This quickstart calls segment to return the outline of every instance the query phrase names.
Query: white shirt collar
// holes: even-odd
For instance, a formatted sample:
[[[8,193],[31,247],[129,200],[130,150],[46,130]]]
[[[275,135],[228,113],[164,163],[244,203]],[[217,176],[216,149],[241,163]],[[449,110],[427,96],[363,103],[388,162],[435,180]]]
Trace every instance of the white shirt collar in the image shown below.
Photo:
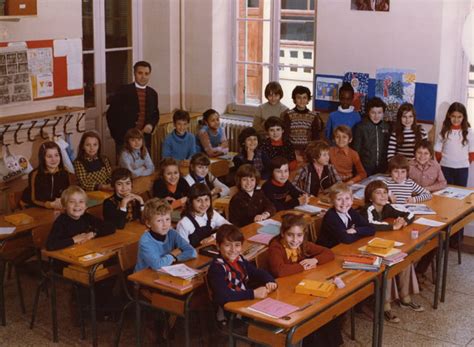
[[[354,106],[350,106],[349,108],[345,109],[344,109],[340,106],[339,105],[338,110],[339,112],[346,113],[350,113],[354,111]]]
[[[142,86],[135,82],[136,89],[137,88],[142,89],[146,89],[147,85],[143,86]]]

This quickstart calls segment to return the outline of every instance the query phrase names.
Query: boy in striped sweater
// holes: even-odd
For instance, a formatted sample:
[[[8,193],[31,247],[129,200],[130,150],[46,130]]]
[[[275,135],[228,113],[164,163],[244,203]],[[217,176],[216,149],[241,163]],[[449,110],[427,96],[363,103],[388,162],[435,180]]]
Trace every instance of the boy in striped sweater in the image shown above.
[[[387,185],[392,203],[402,204],[411,203],[417,203],[431,199],[431,193],[408,177],[409,164],[407,159],[402,155],[395,155],[389,162],[389,168],[390,177],[385,180],[386,185]]]

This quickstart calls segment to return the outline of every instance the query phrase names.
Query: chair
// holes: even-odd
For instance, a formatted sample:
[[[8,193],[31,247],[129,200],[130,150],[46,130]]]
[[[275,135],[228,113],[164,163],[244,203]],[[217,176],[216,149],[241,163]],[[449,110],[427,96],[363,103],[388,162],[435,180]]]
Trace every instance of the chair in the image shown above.
[[[261,253],[256,256],[255,261],[257,268],[269,271],[269,253],[267,248],[265,251]]]
[[[209,167],[209,171],[216,177],[221,177],[229,175],[230,167],[229,161],[219,159],[219,160],[211,162],[210,166]]]
[[[19,210],[24,209],[25,206],[21,199],[22,199],[23,192],[21,191],[18,191],[14,192],[9,192],[7,198],[8,196],[8,203],[9,209],[11,212]]]

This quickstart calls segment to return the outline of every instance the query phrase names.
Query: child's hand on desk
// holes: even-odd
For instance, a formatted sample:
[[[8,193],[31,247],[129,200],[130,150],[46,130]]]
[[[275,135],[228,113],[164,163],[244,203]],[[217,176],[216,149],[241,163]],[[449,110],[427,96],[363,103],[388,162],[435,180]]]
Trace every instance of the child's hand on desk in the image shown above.
[[[185,205],[187,201],[187,197],[184,197],[180,199],[182,205],[184,206]]]
[[[273,282],[268,282],[267,284],[266,282],[265,288],[267,289],[268,293],[269,293],[277,289],[278,286],[277,283]]]
[[[357,233],[356,229],[352,227],[352,228],[346,230],[347,233],[350,234],[355,234]]]
[[[313,258],[307,258],[309,259],[305,259],[299,262],[299,264],[303,266],[304,270],[308,270],[311,269],[316,268],[318,261],[317,259]]]
[[[298,199],[300,205],[304,205],[308,204],[309,200],[309,195],[305,193],[301,195]]]
[[[50,204],[51,207],[56,210],[59,210],[63,208],[61,201],[61,200],[62,199],[58,198],[56,199],[52,202]]]
[[[216,187],[212,189],[211,194],[212,195],[216,195],[221,193],[222,192],[222,188],[218,187]]]
[[[406,203],[415,203],[415,199],[412,197],[410,197],[406,199]]]
[[[211,243],[215,240],[215,237],[214,236],[210,236],[206,238],[205,237],[202,241],[201,239],[201,244],[204,245]]]
[[[393,225],[393,230],[399,230],[408,224],[406,222],[402,217],[399,217],[395,219]]]
[[[74,242],[74,244],[80,244],[84,243],[90,239],[90,233],[82,233],[77,235],[76,235],[72,238]]]
[[[262,286],[256,289],[254,289],[254,298],[258,299],[262,299],[267,297],[268,295],[268,290],[267,288]]]
[[[266,212],[263,213],[259,215],[256,215],[254,218],[254,222],[260,222],[264,220],[265,220],[270,217],[270,213]]]

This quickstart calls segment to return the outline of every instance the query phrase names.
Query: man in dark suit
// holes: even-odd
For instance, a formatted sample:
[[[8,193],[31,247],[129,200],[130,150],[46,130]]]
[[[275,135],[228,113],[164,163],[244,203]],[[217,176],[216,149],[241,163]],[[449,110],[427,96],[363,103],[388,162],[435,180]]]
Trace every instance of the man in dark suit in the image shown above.
[[[139,61],[134,64],[134,83],[128,84],[121,87],[113,96],[109,107],[107,111],[107,122],[111,135],[115,141],[117,153],[118,154],[123,145],[125,133],[131,128],[138,128],[144,133],[146,146],[151,153],[151,134],[159,121],[158,94],[153,88],[147,86],[151,72],[151,65],[145,61]]]

